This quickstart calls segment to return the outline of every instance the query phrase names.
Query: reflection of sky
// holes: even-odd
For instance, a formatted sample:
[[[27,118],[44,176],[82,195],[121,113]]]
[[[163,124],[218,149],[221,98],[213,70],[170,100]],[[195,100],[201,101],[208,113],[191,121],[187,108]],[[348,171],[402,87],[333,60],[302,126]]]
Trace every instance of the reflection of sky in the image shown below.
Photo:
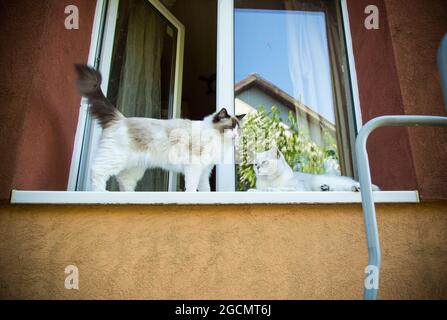
[[[235,77],[236,83],[253,73],[257,73],[298,100],[301,98],[302,102],[334,123],[333,101],[327,43],[325,18],[324,13],[313,12],[246,9],[235,9]],[[301,62],[299,67],[289,67],[290,63],[294,59]],[[302,38],[293,42],[289,42],[289,37],[298,35]],[[295,80],[295,87],[290,74],[301,73]],[[301,30],[291,33],[290,27],[300,26]],[[305,75],[309,73],[313,75],[309,78]],[[299,86],[296,79],[299,79]]]

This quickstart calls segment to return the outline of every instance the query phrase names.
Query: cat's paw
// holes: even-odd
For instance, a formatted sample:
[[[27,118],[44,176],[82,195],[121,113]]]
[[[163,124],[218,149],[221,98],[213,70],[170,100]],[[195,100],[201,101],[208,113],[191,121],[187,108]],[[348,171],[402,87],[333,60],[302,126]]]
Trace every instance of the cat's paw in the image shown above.
[[[322,190],[320,191],[327,192],[331,191],[330,186],[326,184],[322,185],[321,185],[320,189]]]
[[[352,191],[355,192],[361,192],[361,190],[360,183],[356,183],[356,184],[352,186]],[[381,191],[381,189],[377,186],[373,184],[372,186],[372,190],[373,192],[377,191]]]

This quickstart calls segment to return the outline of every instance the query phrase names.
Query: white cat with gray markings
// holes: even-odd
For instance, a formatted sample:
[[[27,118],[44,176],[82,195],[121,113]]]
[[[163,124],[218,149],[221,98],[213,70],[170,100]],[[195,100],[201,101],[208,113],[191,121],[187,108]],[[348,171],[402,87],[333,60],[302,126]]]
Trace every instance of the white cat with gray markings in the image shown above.
[[[323,175],[307,174],[293,171],[286,161],[284,156],[279,149],[274,148],[268,151],[256,153],[253,166],[257,179],[256,188],[248,191],[280,192],[295,191],[324,191],[326,192],[333,191],[360,192],[360,183],[351,178],[333,175]],[[380,191],[379,187],[373,185],[373,191]]]
[[[119,184],[120,191],[134,192],[138,182],[149,168],[159,168],[184,174],[185,178],[185,188],[187,192],[210,192],[210,174],[215,165],[222,162],[225,154],[231,154],[234,144],[234,140],[239,132],[240,122],[244,116],[231,116],[224,108],[200,121],[193,121],[185,119],[164,120],[144,118],[127,118],[117,110],[104,95],[101,89],[101,74],[91,67],[84,65],[75,65],[78,77],[77,86],[81,95],[89,99],[90,107],[90,114],[97,120],[103,129],[91,172],[91,181],[92,191],[106,191],[106,184],[110,177],[115,176]]]

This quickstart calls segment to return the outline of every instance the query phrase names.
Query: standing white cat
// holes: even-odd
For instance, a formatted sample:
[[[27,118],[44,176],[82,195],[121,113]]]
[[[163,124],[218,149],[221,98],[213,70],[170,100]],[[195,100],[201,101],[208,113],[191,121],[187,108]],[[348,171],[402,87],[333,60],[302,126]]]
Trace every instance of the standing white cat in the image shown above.
[[[190,192],[202,191],[206,192],[210,191],[209,177],[214,165],[222,161],[224,153],[233,147],[236,130],[239,130],[240,120],[245,116],[231,117],[225,108],[201,121],[194,121],[183,119],[162,120],[145,118],[127,118],[118,111],[104,95],[101,89],[101,74],[89,66],[83,65],[75,65],[78,76],[77,84],[80,94],[89,99],[91,115],[96,118],[103,129],[96,155],[92,166],[91,181],[93,191],[106,191],[106,183],[110,177],[116,176],[121,191],[134,191],[137,184],[148,168],[159,168],[185,174],[185,191]]]
[[[259,191],[349,191],[360,192],[360,184],[352,178],[332,175],[322,175],[306,174],[293,171],[286,161],[283,154],[276,147],[268,151],[256,154],[253,167],[257,178],[256,190]],[[373,185],[373,191],[381,191],[377,186]]]

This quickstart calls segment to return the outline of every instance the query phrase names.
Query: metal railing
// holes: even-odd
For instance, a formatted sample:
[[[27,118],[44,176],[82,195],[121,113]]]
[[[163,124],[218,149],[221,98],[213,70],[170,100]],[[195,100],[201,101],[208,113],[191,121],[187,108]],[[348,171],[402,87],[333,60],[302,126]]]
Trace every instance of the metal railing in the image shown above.
[[[447,127],[447,117],[433,116],[382,116],[369,121],[361,130],[356,141],[356,150],[358,169],[359,174],[363,209],[368,249],[368,264],[377,273],[373,275],[378,284],[380,280],[381,252],[376,213],[373,195],[369,161],[366,146],[367,140],[370,134],[378,128],[388,126],[422,126]],[[438,54],[438,63],[445,102],[445,106],[447,111],[447,33],[441,44]],[[379,287],[367,287],[365,284],[364,297],[365,300],[373,300],[377,299]]]
[[[425,116],[382,116],[374,119],[368,122],[361,130],[356,141],[356,146],[357,162],[359,175],[362,200],[362,204],[364,215],[368,248],[368,262],[369,266],[375,267],[377,274],[374,275],[378,282],[380,278],[381,254],[378,230],[375,207],[373,195],[369,161],[366,146],[367,140],[370,134],[379,127],[392,126],[426,126],[447,127],[447,117]],[[364,299],[369,300],[377,300],[378,288],[369,289],[365,287],[364,295]]]

